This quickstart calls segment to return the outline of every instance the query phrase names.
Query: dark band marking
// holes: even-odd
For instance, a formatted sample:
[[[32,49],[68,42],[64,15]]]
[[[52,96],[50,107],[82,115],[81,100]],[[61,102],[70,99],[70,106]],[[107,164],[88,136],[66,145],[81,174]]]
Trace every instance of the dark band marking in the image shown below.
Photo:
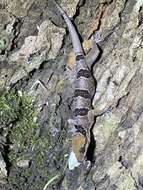
[[[87,114],[89,110],[86,108],[76,108],[74,111],[75,116],[83,116],[87,115]]]
[[[86,133],[87,133],[85,129],[83,129],[85,128],[81,126],[83,125],[75,125],[75,127],[77,131],[75,132],[78,132],[82,134],[86,137]]]
[[[77,55],[76,57],[76,61],[83,60],[84,59],[84,55]]]
[[[91,76],[91,74],[89,70],[84,69],[80,69],[77,74],[77,79],[81,77],[81,76],[86,78],[90,78]]]
[[[86,99],[91,99],[91,97],[90,93],[86,90],[84,90],[76,89],[74,93],[75,98],[76,97],[80,96]]]

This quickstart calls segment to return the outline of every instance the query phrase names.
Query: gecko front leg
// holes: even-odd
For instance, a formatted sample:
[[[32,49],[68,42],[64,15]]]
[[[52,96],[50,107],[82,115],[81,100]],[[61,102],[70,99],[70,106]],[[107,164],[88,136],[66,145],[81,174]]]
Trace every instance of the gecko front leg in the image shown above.
[[[98,42],[102,41],[100,40],[100,36],[97,32],[97,34],[91,37],[92,43],[92,47],[91,49],[86,56],[86,62],[89,68],[93,68],[91,67],[95,65],[94,64],[97,60],[98,62],[98,60],[101,56],[102,55],[102,51],[98,44]]]

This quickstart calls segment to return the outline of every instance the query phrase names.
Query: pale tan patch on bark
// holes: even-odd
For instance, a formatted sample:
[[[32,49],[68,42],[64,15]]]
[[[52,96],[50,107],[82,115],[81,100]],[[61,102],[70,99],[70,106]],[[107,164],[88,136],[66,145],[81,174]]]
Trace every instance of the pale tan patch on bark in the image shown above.
[[[107,5],[101,4],[100,4],[99,8],[99,12],[95,18],[93,18],[93,19],[90,26],[89,30],[86,35],[86,38],[89,39],[92,34],[96,31],[98,30],[100,23],[102,19],[103,18],[106,11],[105,12]]]
[[[67,66],[69,69],[74,70],[75,66],[76,59],[75,58],[75,53],[73,51],[69,53],[68,58]]]

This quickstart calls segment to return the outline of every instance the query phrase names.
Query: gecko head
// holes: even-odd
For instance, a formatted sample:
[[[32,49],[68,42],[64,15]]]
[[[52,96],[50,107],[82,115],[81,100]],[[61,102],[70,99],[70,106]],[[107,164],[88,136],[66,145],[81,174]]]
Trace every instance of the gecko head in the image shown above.
[[[72,139],[72,149],[75,154],[76,157],[79,162],[82,162],[85,156],[85,149],[86,145],[85,147],[86,143],[86,137],[80,133],[78,133],[74,135]]]

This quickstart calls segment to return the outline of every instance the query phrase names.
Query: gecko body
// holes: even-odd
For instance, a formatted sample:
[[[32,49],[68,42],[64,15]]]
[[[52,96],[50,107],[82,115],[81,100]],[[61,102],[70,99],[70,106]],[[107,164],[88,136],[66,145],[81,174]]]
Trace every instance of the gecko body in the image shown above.
[[[99,53],[99,49],[97,48],[92,57],[91,62],[89,58],[85,56],[79,37],[75,28],[68,16],[58,4],[54,1],[57,8],[61,14],[65,21],[69,31],[71,38],[73,46],[73,49],[76,56],[76,62],[75,71],[76,73],[74,94],[73,109],[73,118],[72,122],[76,130],[75,131],[72,137],[72,151],[69,158],[69,169],[73,169],[78,166],[86,160],[86,155],[88,147],[90,143],[90,131],[93,124],[93,123],[94,122],[89,119],[89,113],[92,108],[92,101],[95,91],[95,81],[89,67],[95,60],[97,57]],[[85,61],[89,59],[88,63]]]

